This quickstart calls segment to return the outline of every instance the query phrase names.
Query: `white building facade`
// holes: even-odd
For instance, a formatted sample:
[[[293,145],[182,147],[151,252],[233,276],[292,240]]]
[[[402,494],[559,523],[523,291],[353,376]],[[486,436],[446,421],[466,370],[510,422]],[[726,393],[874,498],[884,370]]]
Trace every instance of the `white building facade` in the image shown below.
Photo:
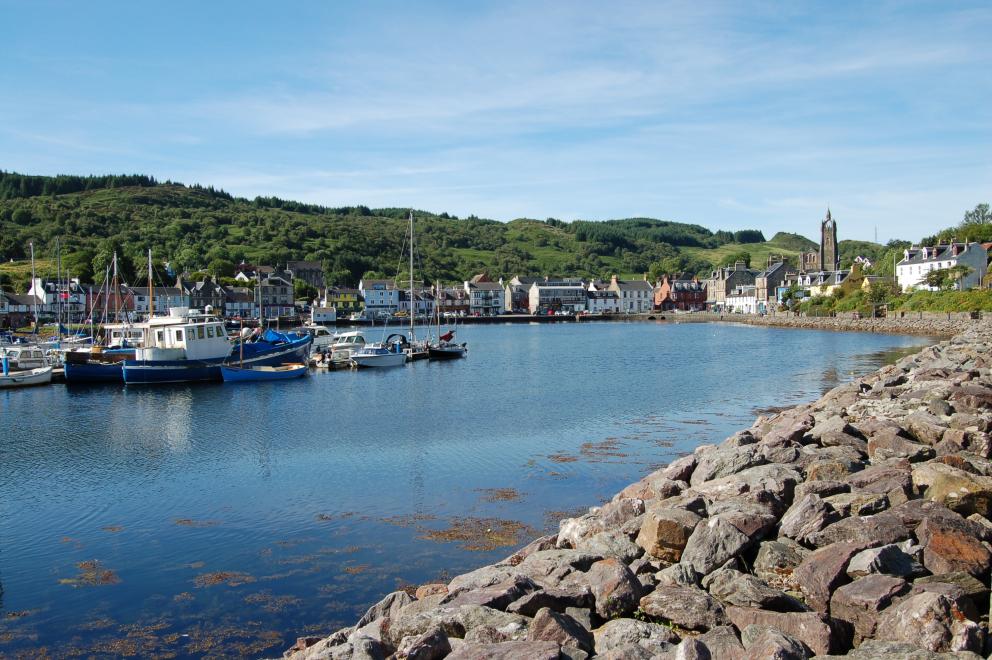
[[[904,251],[904,257],[896,266],[896,274],[897,282],[901,290],[906,291],[913,289],[936,290],[936,288],[927,286],[924,279],[929,272],[950,268],[961,265],[966,266],[971,270],[953,287],[962,290],[979,287],[986,272],[988,257],[987,250],[979,243],[952,243],[934,246],[912,247]]]

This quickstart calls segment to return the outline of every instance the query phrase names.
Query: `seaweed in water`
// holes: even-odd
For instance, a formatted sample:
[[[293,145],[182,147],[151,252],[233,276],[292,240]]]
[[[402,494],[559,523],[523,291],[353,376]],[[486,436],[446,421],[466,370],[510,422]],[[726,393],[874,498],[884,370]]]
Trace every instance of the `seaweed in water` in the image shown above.
[[[521,494],[513,488],[479,488],[474,490],[483,494],[481,499],[487,502],[491,502],[512,501],[521,499]]]
[[[490,551],[502,547],[518,545],[525,539],[537,535],[536,530],[521,522],[517,521],[492,518],[456,517],[449,520],[449,527],[441,530],[421,529],[418,538],[435,541],[459,543],[459,547],[468,551]]]
[[[220,571],[200,574],[194,578],[194,583],[197,588],[201,588],[224,584],[230,587],[236,587],[255,582],[255,578],[249,574],[241,572]]]
[[[121,582],[119,576],[112,570],[103,568],[98,560],[88,560],[75,564],[80,572],[75,578],[64,578],[59,580],[60,584],[69,585],[74,587],[87,586],[100,586],[117,584]]]

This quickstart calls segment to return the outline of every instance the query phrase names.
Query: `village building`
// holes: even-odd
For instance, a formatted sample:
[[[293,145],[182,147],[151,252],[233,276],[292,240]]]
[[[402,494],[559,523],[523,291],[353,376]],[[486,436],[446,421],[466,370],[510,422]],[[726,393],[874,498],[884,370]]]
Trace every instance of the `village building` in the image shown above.
[[[264,277],[254,289],[256,307],[260,307],[262,318],[273,318],[283,316],[291,316],[296,314],[293,286],[290,280],[273,273]]]
[[[587,292],[587,311],[596,314],[618,314],[621,310],[619,295],[614,291],[605,288],[598,290],[591,286]]]
[[[473,316],[497,316],[504,312],[505,306],[504,297],[505,293],[504,288],[500,283],[490,281],[485,275],[478,275],[470,281],[464,282],[464,288],[469,298],[469,314]]]
[[[659,310],[668,311],[676,310],[683,311],[699,311],[705,309],[706,301],[706,286],[695,276],[678,275],[670,276],[665,274],[654,290],[654,307]]]
[[[223,307],[223,315],[227,318],[234,318],[238,319],[253,318],[257,316],[257,309],[255,305],[255,296],[252,289],[248,287],[224,287],[225,297]]]
[[[348,315],[359,312],[363,309],[363,299],[360,291],[356,288],[335,286],[325,288],[323,298],[323,305],[335,308],[339,315]]]
[[[654,303],[654,287],[646,279],[640,280],[620,280],[615,274],[611,279],[608,289],[618,294],[622,313],[639,313],[652,311]]]
[[[189,293],[181,287],[156,287],[151,290],[153,294],[153,300],[149,300],[149,287],[127,287],[127,291],[132,302],[130,307],[139,317],[148,317],[150,313],[150,305],[153,305],[152,315],[168,315],[170,308],[183,307],[191,307]]]
[[[727,306],[727,296],[745,286],[754,286],[757,275],[759,271],[748,268],[744,261],[738,261],[732,266],[726,266],[718,268],[712,272],[711,277],[705,280],[706,296],[706,308],[715,311],[723,311]]]
[[[286,266],[286,270],[290,272],[293,279],[297,279],[301,280],[317,289],[323,288],[325,285],[324,270],[320,261],[289,261]]]
[[[358,287],[364,301],[365,313],[371,318],[387,318],[398,312],[400,305],[400,291],[393,280],[362,279]]]
[[[176,285],[181,287],[188,296],[189,300],[189,307],[200,310],[212,309],[220,313],[224,312],[227,294],[223,287],[207,275],[203,280],[190,285],[184,285],[180,282]]]
[[[539,314],[551,312],[558,312],[572,314],[582,311],[586,309],[587,291],[581,280],[576,278],[547,277],[532,284],[529,291],[528,304],[528,311],[532,314]]]
[[[529,301],[530,289],[533,284],[543,278],[531,276],[516,276],[504,285],[504,311],[511,313],[527,313],[529,308]]]
[[[953,287],[962,290],[981,286],[983,277],[987,271],[988,252],[981,243],[973,242],[969,243],[951,242],[934,246],[914,246],[905,250],[903,258],[896,264],[896,274],[897,282],[901,290],[908,291],[914,289],[937,290],[924,282],[927,274],[932,271],[962,266],[966,266],[969,270]]]
[[[755,297],[756,311],[760,313],[767,313],[774,310],[777,305],[777,290],[785,281],[790,273],[787,262],[783,260],[769,264],[767,268],[756,275],[755,280]]]
[[[469,296],[463,287],[445,287],[435,292],[435,303],[438,309],[438,313],[446,317],[462,317],[469,315],[470,305],[470,300]]]
[[[756,286],[752,284],[748,285],[741,285],[728,292],[721,308],[722,312],[745,314],[753,314],[758,312],[756,293]]]

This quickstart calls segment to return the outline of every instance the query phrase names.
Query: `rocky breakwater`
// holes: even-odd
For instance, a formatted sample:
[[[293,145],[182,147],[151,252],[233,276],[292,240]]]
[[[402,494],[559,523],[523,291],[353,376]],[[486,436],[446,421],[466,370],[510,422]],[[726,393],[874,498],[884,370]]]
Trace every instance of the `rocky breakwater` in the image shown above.
[[[323,639],[303,638],[285,655],[296,660],[324,658],[800,658],[848,654],[858,658],[907,658],[966,657],[987,652],[990,571],[992,560],[992,328],[976,328],[834,390],[816,402],[763,418],[717,445],[703,446],[634,484],[586,515],[562,521],[557,535],[540,538],[499,563],[460,576],[445,584],[422,585],[413,595],[400,591],[388,595],[354,625]]]

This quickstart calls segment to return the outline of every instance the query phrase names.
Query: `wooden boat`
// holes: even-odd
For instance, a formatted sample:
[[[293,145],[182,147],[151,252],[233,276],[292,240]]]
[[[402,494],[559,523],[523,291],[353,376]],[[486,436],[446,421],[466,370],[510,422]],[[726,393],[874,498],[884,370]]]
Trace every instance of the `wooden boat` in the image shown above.
[[[10,371],[5,374],[0,374],[0,388],[10,388],[49,384],[52,379],[52,366],[46,366],[38,368],[22,371]]]
[[[231,365],[222,365],[221,371],[224,382],[237,382],[283,380],[301,377],[307,373],[307,364],[288,363],[277,366],[269,366],[265,365],[240,367]]]

